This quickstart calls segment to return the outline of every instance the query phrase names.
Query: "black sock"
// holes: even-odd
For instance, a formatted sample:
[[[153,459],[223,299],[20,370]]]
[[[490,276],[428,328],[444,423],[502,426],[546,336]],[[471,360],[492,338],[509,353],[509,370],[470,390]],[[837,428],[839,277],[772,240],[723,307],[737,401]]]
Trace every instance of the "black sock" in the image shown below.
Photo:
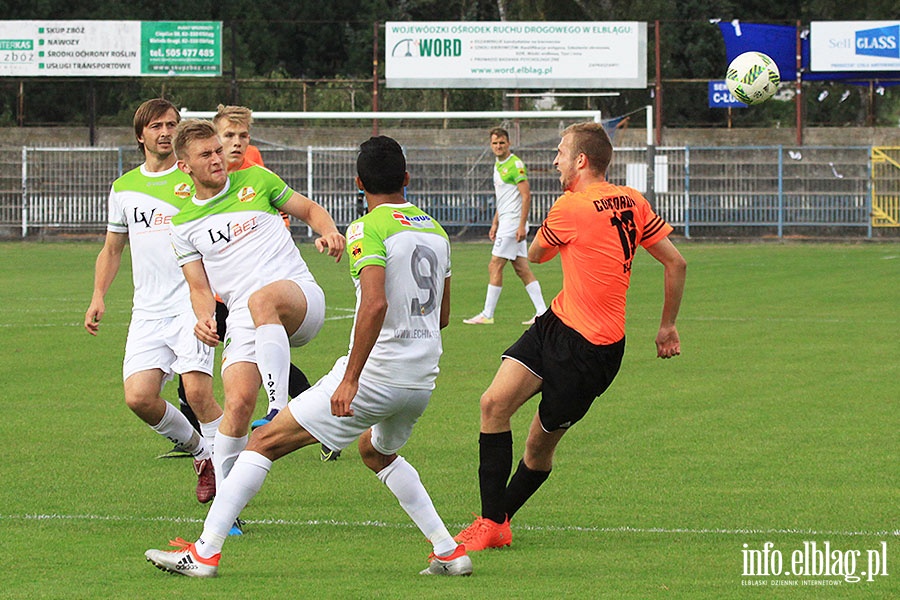
[[[179,401],[179,407],[181,412],[189,421],[196,431],[200,432],[200,425],[197,418],[186,399],[186,394],[181,376],[179,375],[178,395]]]
[[[479,478],[482,507],[482,516],[498,523],[502,523],[506,520],[505,501],[506,487],[512,467],[512,449],[513,445],[511,431],[491,434],[481,433],[479,440],[480,453]]]
[[[520,460],[517,470],[510,480],[505,492],[505,508],[508,518],[512,519],[513,516],[547,479],[550,475],[550,471],[537,471],[529,469],[524,463],[524,460]]]
[[[297,367],[291,362],[289,376],[289,396],[291,400],[307,389],[311,388],[311,385],[306,375]]]

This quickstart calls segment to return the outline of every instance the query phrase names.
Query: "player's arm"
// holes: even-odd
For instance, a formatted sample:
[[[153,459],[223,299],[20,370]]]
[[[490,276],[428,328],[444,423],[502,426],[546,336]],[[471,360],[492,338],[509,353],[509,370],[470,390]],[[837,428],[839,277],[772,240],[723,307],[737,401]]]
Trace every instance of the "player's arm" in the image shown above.
[[[542,237],[539,233],[534,239],[529,247],[528,256],[528,260],[533,263],[543,263],[549,261],[559,253],[559,246],[546,246],[541,242]]]
[[[445,279],[440,311],[440,328],[442,329],[449,325],[450,315],[450,297],[451,277],[447,276]]]
[[[495,210],[491,226],[489,230],[489,239],[493,242],[496,238],[496,233],[498,229],[499,225],[499,213]]]
[[[91,302],[85,314],[84,327],[91,335],[97,335],[100,323],[105,313],[105,296],[116,276],[121,263],[122,254],[128,238],[128,234],[108,231],[105,240],[104,245],[97,257],[95,268],[94,287]]]
[[[320,253],[325,251],[338,262],[343,254],[345,249],[346,239],[338,230],[331,216],[325,208],[312,200],[294,191],[292,196],[279,208],[283,211],[302,220],[310,226],[320,237],[315,240],[315,244]]]
[[[219,343],[215,313],[216,303],[214,295],[211,289],[202,259],[198,259],[184,264],[182,270],[189,287],[192,307],[198,322],[194,328],[195,335],[200,341],[209,346],[214,347]]]
[[[676,319],[679,311],[683,293],[686,275],[686,261],[671,241],[667,237],[647,248],[648,252],[664,266],[664,302],[659,330],[655,341],[657,348],[657,355],[661,358],[670,358],[681,354],[680,341],[676,326]]]
[[[527,223],[531,208],[531,199],[530,186],[529,181],[525,180],[517,183],[517,188],[522,198],[522,202],[519,227],[518,226],[516,237],[518,242],[527,238]]]
[[[388,305],[385,289],[385,267],[378,265],[363,266],[359,274],[360,294],[359,308],[356,317],[353,343],[343,378],[331,398],[332,414],[339,417],[354,415],[350,404],[357,394],[360,375],[372,349],[376,343],[386,315]]]

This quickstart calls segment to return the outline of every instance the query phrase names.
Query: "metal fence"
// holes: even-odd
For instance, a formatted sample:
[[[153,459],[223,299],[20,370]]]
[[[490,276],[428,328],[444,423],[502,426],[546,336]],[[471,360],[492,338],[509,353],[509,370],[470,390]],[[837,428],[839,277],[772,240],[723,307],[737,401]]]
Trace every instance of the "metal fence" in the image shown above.
[[[660,214],[685,237],[781,237],[789,235],[873,237],[872,147],[770,147],[659,147],[617,149],[608,176],[611,181],[634,187],[645,193]],[[105,229],[109,186],[114,179],[141,161],[134,148],[28,148],[0,151],[0,237],[26,237],[64,233],[102,233]],[[407,153],[411,179],[407,197],[443,223],[451,235],[486,232],[493,216],[492,155],[485,147],[408,148]],[[356,148],[263,148],[265,163],[293,187],[327,207],[341,228],[358,216],[361,205],[354,182]],[[559,194],[558,172],[552,166],[556,148],[519,148],[516,152],[528,166],[533,202],[530,222],[539,223]],[[309,232],[299,224],[294,232],[301,237]],[[895,184],[880,189],[899,189]]]

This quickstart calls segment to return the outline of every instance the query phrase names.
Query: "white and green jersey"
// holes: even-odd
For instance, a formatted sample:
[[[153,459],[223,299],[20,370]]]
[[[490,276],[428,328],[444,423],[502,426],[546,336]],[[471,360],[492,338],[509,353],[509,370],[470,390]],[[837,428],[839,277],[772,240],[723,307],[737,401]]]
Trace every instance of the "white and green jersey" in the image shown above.
[[[523,199],[516,185],[527,180],[526,168],[523,162],[513,153],[503,161],[495,161],[495,168],[493,174],[493,178],[496,200],[496,209],[498,216],[498,232],[502,230],[507,233],[515,233],[520,222]]]
[[[440,312],[445,279],[450,276],[450,245],[448,237],[440,224],[413,204],[381,204],[369,213],[350,224],[347,231],[347,249],[350,259],[351,274],[356,286],[358,313],[360,301],[359,273],[365,266],[376,265],[385,267],[385,289],[388,307],[382,328],[361,375],[371,380],[386,385],[416,389],[433,389],[442,348],[440,328]],[[351,338],[351,350],[356,326],[355,319]]]
[[[314,280],[277,209],[295,193],[282,179],[264,167],[253,166],[229,174],[224,189],[212,198],[204,200],[193,198],[172,221],[173,242],[178,265],[182,266],[190,262],[202,259],[211,286],[229,308],[245,305],[250,295],[261,287],[280,280]]]
[[[163,172],[148,172],[143,164],[118,178],[113,184],[109,195],[107,232],[128,233],[130,243],[134,290],[132,316],[143,319],[155,319],[175,316],[191,309],[187,284],[172,252],[170,230],[170,220],[182,207],[191,195],[191,179],[175,166]]]

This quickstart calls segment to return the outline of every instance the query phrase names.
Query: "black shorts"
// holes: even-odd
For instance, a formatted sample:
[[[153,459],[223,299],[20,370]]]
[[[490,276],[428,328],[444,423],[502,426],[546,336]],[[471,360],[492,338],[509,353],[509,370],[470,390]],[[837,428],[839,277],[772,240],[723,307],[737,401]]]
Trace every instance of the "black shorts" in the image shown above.
[[[624,353],[625,338],[609,345],[596,345],[589,342],[579,333],[562,322],[549,308],[518,340],[503,353],[503,358],[511,358],[522,364],[543,380],[542,395],[538,410],[542,427],[548,432],[569,427],[584,417],[595,398],[599,396],[609,387],[619,370]]]

